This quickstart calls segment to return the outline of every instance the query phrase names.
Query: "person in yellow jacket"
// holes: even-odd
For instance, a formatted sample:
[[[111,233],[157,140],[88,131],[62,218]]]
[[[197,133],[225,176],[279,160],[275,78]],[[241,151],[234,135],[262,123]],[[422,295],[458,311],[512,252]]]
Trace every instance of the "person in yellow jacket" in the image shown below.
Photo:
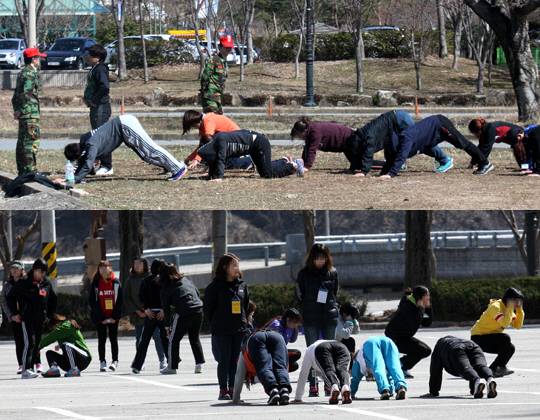
[[[521,291],[512,287],[506,290],[502,299],[491,299],[487,308],[473,327],[471,331],[471,340],[478,344],[484,352],[489,353],[498,354],[490,367],[495,377],[501,377],[515,373],[507,368],[507,364],[515,352],[515,348],[509,335],[503,333],[504,329],[511,326],[519,330],[523,326],[524,318],[523,301],[524,297]]]

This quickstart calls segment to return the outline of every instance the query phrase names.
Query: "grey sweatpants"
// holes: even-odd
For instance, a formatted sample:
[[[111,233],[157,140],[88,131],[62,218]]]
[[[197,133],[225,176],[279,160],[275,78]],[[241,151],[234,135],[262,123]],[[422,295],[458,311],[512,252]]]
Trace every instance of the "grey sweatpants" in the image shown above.
[[[185,167],[184,163],[177,160],[166,150],[153,141],[141,125],[136,117],[129,115],[122,115],[119,117],[122,126],[122,130],[124,138],[124,143],[136,153],[144,161],[150,164],[158,166],[173,174],[175,174]]]

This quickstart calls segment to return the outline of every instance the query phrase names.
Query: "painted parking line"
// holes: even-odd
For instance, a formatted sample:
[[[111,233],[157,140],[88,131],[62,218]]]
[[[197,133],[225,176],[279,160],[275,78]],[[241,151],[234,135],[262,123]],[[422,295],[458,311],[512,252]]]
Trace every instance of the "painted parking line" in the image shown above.
[[[422,408],[445,407],[464,407],[487,406],[518,406],[525,405],[536,406],[540,406],[540,402],[493,402],[482,402],[478,401],[474,401],[462,403],[457,402],[447,403],[435,403],[404,405],[393,404],[383,407],[376,407],[377,410],[396,409],[413,409]]]
[[[540,370],[536,369],[529,369],[519,368],[509,367],[510,370],[513,370],[517,372],[527,372],[540,373]]]
[[[180,417],[203,417],[208,416],[212,418],[225,415],[239,416],[239,418],[246,418],[243,416],[256,416],[261,414],[261,408],[255,410],[215,411],[211,412],[181,413],[177,412],[153,414],[141,415],[108,416],[99,418],[102,420],[115,420],[139,418],[149,418],[160,417],[158,418],[169,417],[177,418]],[[306,413],[306,410],[298,409],[286,409],[278,408],[275,414],[285,414]]]
[[[35,409],[46,411],[70,418],[82,420],[102,420],[98,417],[95,417],[91,416],[81,415],[71,411],[63,409],[51,407],[35,407]]]
[[[149,380],[131,376],[113,376],[116,378],[122,379],[130,381],[142,383],[150,385],[163,387],[166,388],[183,390],[188,391],[204,391],[199,388],[186,386],[169,384],[157,381]]]
[[[349,413],[359,414],[364,416],[378,418],[388,420],[407,420],[406,418],[389,415],[361,409],[357,409],[350,407],[346,408],[342,406],[320,405],[320,407],[329,410],[342,411],[351,412]]]

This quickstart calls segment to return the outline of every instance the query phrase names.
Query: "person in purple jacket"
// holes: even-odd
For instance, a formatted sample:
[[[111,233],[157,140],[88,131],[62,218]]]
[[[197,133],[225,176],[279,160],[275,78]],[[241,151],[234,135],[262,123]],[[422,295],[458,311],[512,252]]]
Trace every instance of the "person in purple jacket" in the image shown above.
[[[286,344],[291,343],[295,343],[298,337],[299,329],[303,322],[302,316],[298,310],[294,308],[290,308],[285,311],[281,317],[272,318],[263,328],[263,330],[271,330],[279,333],[283,337]],[[301,356],[301,351],[294,349],[288,349],[289,372],[293,372],[297,370],[299,366],[297,363]]]
[[[397,176],[406,160],[418,154],[429,154],[433,147],[445,141],[457,148],[463,150],[470,155],[473,161],[478,163],[478,167],[474,172],[475,175],[485,175],[495,168],[478,148],[478,147],[468,140],[460,133],[449,119],[442,115],[433,115],[404,130],[399,136],[393,135],[393,141],[386,146],[384,151],[386,162],[381,172],[381,179],[388,179]]]

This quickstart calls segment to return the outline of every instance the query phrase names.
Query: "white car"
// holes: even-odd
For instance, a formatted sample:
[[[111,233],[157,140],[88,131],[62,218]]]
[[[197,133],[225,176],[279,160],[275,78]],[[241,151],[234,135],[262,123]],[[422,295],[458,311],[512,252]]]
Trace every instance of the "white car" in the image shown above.
[[[9,39],[0,39],[0,67],[9,67],[17,69],[21,69],[24,65],[23,51],[26,47],[25,41],[23,39],[11,38]]]
[[[117,48],[118,40],[114,40],[114,41],[106,45],[105,48],[107,51],[107,57],[104,63],[110,65],[112,57],[117,54]],[[144,35],[144,40],[150,41],[161,40],[168,41],[171,39],[171,35],[163,34],[148,34]],[[140,40],[140,36],[125,36],[123,41],[130,40]]]

